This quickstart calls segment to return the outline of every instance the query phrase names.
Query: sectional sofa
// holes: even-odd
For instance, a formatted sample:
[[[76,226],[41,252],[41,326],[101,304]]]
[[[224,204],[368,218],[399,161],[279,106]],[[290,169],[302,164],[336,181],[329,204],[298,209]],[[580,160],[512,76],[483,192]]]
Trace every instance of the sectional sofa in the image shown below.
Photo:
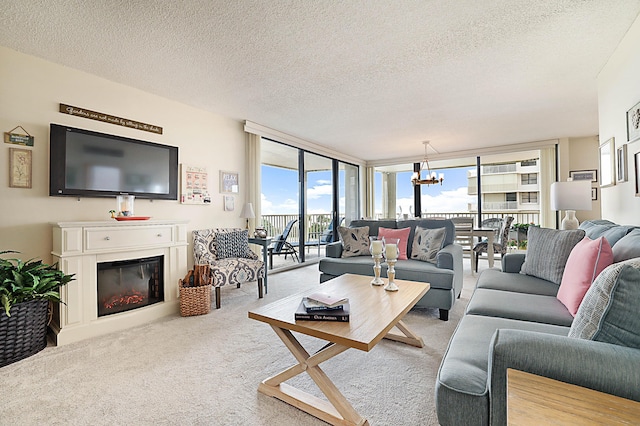
[[[582,223],[580,230],[561,231],[530,227],[527,254],[508,254],[503,257],[502,270],[490,269],[481,273],[465,313],[452,336],[439,370],[435,386],[437,415],[441,425],[506,425],[506,369],[512,368],[634,400],[640,401],[640,264],[640,230],[632,226],[620,226],[608,221],[600,220]],[[578,302],[575,318],[565,303],[575,309],[571,300],[558,300],[560,289],[584,273],[590,279],[597,276]],[[613,263],[596,275],[598,267],[607,256],[613,256]],[[584,246],[597,251],[586,254]]]
[[[455,226],[451,220],[416,219],[407,220],[355,220],[350,223],[349,228],[368,228],[368,236],[378,236],[382,228],[400,230],[409,228],[407,247],[407,260],[399,260],[395,266],[396,278],[430,283],[431,288],[415,306],[438,308],[440,320],[448,320],[448,313],[461,293],[463,268],[462,259],[462,246],[453,243],[455,235]],[[373,276],[373,259],[367,250],[364,255],[343,257],[343,243],[339,241],[326,246],[326,257],[319,261],[320,283],[346,273]],[[434,230],[445,228],[445,234],[442,246],[438,251],[434,263],[413,258],[413,245],[417,226]],[[387,265],[383,262],[381,276],[386,277]]]

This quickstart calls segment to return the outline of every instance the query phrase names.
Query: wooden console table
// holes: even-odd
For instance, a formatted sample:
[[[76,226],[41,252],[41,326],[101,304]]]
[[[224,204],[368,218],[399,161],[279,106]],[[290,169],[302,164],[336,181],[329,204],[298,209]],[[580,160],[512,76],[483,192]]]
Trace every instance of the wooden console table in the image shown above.
[[[539,425],[543,424],[562,425],[583,425],[638,424],[640,420],[640,402],[633,401],[579,386],[516,370],[507,369],[507,424],[512,425]]]

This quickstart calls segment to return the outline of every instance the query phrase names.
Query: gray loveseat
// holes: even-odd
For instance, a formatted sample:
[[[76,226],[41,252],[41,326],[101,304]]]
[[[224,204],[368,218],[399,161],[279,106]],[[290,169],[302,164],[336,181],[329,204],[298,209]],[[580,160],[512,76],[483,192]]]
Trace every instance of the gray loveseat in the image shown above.
[[[414,219],[408,220],[355,220],[350,223],[350,228],[369,226],[369,235],[377,236],[380,227],[395,229],[411,228],[407,250],[408,260],[399,260],[395,266],[397,279],[402,279],[430,283],[430,289],[416,306],[438,308],[441,320],[448,320],[448,313],[461,293],[463,268],[462,261],[462,246],[453,243],[455,235],[455,226],[451,220]],[[342,242],[335,242],[326,246],[326,257],[320,260],[319,269],[321,283],[346,273],[373,276],[373,258],[369,255],[342,258]],[[411,259],[411,252],[416,226],[434,229],[445,227],[446,233],[443,248],[438,252],[435,264],[423,261]],[[381,276],[386,277],[387,265],[383,262]]]
[[[614,264],[604,270],[593,283],[579,306],[575,319],[556,297],[559,288],[558,284],[535,276],[519,273],[526,258],[524,254],[506,254],[502,261],[502,271],[491,269],[483,271],[477,279],[476,287],[465,312],[450,341],[439,370],[436,382],[436,404],[438,419],[442,425],[506,425],[506,369],[512,368],[630,399],[640,401],[640,328],[637,318],[640,307],[640,230],[630,226],[619,226],[609,221],[599,220],[583,223],[580,231],[553,231],[558,232],[584,232],[591,240],[603,235],[612,247]],[[595,320],[599,327],[591,327],[594,334],[586,337],[584,324],[587,319],[598,318],[598,312],[606,312],[606,319]],[[608,304],[591,303],[604,294],[600,288],[610,284],[612,294]],[[612,333],[609,323],[611,319],[626,324]],[[623,328],[626,337],[611,338]],[[559,247],[548,247],[552,252]]]

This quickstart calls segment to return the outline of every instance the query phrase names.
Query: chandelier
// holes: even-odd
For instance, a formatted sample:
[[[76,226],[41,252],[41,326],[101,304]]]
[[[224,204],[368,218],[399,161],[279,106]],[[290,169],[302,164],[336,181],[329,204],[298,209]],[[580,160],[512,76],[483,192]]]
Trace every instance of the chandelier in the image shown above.
[[[440,173],[438,177],[435,172],[431,172],[428,161],[427,154],[427,150],[429,146],[429,141],[424,141],[423,143],[425,147],[425,153],[424,160],[421,165],[419,172],[414,172],[411,177],[411,181],[414,186],[424,184],[428,185],[440,183],[442,185],[444,178],[444,174]],[[423,169],[424,171],[426,166],[426,179],[421,179],[421,176]]]

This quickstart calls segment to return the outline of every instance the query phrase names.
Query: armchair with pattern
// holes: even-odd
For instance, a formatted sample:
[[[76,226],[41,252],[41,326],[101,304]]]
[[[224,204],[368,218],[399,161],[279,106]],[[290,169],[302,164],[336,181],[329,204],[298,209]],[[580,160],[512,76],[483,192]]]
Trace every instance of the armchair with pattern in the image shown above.
[[[209,264],[212,278],[212,284],[215,290],[216,309],[220,309],[220,286],[235,284],[239,288],[242,283],[257,281],[259,298],[263,298],[263,280],[265,273],[265,265],[254,252],[249,249],[248,242],[248,231],[237,228],[215,228],[213,229],[193,230],[193,239],[194,261],[195,265],[204,264]]]

